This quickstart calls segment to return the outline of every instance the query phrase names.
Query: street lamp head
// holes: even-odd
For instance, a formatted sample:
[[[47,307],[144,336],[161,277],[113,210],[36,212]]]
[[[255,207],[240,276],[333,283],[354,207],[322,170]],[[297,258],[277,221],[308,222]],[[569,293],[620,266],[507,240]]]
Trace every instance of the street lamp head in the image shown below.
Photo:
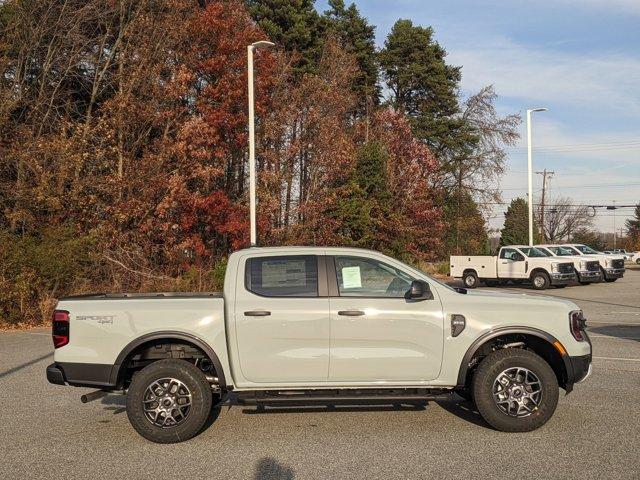
[[[529,112],[539,112],[546,111],[549,109],[545,107],[539,107],[541,108],[537,108],[526,110]]]
[[[255,48],[270,48],[276,45],[272,42],[264,40],[261,41],[258,41],[251,44],[250,47]]]

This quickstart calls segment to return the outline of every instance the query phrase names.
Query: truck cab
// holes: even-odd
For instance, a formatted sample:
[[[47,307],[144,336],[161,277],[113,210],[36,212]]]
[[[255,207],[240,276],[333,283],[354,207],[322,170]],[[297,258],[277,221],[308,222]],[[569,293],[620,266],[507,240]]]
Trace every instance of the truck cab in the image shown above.
[[[578,280],[581,285],[587,285],[596,282],[601,282],[603,277],[599,261],[597,257],[586,255],[581,255],[574,249],[558,245],[545,244],[535,246],[540,250],[546,252],[550,255],[556,257],[565,257],[573,261],[574,267]]]
[[[617,255],[608,255],[598,251],[584,244],[563,244],[562,246],[571,250],[579,256],[592,257],[598,259],[602,275],[605,282],[614,282],[619,278],[623,278],[625,271],[625,260],[623,256]]]

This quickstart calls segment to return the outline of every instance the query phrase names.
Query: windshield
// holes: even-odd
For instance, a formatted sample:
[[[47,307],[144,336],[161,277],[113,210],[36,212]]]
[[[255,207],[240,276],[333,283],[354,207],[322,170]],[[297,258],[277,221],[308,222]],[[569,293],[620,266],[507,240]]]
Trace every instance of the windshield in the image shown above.
[[[576,248],[575,247],[571,247],[568,245],[563,245],[562,248],[566,248],[568,250],[572,252],[571,255],[581,255],[580,251]]]
[[[576,245],[575,248],[579,250],[581,253],[586,254],[598,254],[599,252],[585,245]]]
[[[533,257],[531,258],[539,257],[546,257],[551,256],[551,255],[538,248],[534,247],[520,247],[520,250],[528,257]]]
[[[555,255],[562,256],[574,256],[579,255],[579,252],[578,252],[574,249],[570,247],[562,246],[554,246],[549,248]]]

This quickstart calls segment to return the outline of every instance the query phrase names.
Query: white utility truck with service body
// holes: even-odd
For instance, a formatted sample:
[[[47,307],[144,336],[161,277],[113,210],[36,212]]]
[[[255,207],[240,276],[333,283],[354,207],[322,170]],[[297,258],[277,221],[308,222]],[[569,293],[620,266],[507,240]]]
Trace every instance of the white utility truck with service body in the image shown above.
[[[586,255],[581,255],[571,248],[558,245],[545,244],[541,245],[535,245],[538,249],[549,254],[550,256],[573,260],[574,267],[578,280],[581,285],[587,285],[596,282],[601,282],[603,279],[600,263],[597,257]]]
[[[573,262],[554,258],[534,247],[517,245],[509,245],[501,248],[497,256],[450,256],[450,276],[462,279],[466,288],[476,288],[481,281],[490,286],[496,284],[505,284],[509,280],[517,282],[530,281],[535,289],[541,290],[546,289],[551,285],[561,288],[576,280]]]
[[[229,259],[222,293],[98,294],[60,299],[54,314],[52,332],[55,349],[54,363],[47,367],[47,379],[54,384],[100,388],[81,397],[86,403],[108,393],[125,393],[128,418],[136,431],[149,440],[166,443],[186,440],[201,432],[221,404],[232,395],[234,402],[259,406],[325,404],[408,404],[442,398],[455,392],[474,401],[483,418],[496,429],[513,432],[530,431],[543,425],[556,410],[560,386],[568,393],[590,374],[592,351],[581,310],[571,301],[535,296],[470,291],[448,287],[409,265],[376,252],[351,248],[285,247],[277,248],[250,248],[233,253]]]
[[[605,282],[614,282],[619,278],[623,278],[625,271],[625,260],[623,256],[607,254],[597,251],[590,247],[582,244],[563,244],[562,246],[573,251],[576,255],[595,258],[599,261],[602,275]]]

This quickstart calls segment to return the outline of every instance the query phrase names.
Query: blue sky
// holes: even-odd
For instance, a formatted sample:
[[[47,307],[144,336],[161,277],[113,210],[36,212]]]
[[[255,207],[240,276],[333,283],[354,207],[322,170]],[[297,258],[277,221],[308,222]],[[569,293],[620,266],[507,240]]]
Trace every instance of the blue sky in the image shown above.
[[[640,0],[511,0],[495,1],[451,0],[447,1],[403,0],[399,1],[355,0],[357,7],[376,27],[378,46],[382,46],[387,33],[398,18],[409,18],[416,24],[434,27],[436,40],[448,51],[448,63],[462,66],[462,94],[467,95],[493,83],[499,98],[497,106],[502,113],[523,112],[528,108],[544,106],[550,108],[548,112],[534,114],[533,128],[534,148],[534,170],[550,169],[555,171],[548,190],[551,200],[560,195],[571,197],[576,203],[597,204],[636,204],[640,198]],[[526,126],[522,122],[520,143],[509,151],[508,170],[501,183],[504,200],[526,195]],[[613,211],[599,210],[594,225],[602,231],[613,231]],[[493,228],[501,227],[504,208],[498,207],[491,213],[490,224]],[[620,228],[631,209],[616,211],[616,226]],[[541,175],[534,177],[534,198],[538,201],[541,188]],[[319,11],[326,10],[326,0],[316,2]]]

